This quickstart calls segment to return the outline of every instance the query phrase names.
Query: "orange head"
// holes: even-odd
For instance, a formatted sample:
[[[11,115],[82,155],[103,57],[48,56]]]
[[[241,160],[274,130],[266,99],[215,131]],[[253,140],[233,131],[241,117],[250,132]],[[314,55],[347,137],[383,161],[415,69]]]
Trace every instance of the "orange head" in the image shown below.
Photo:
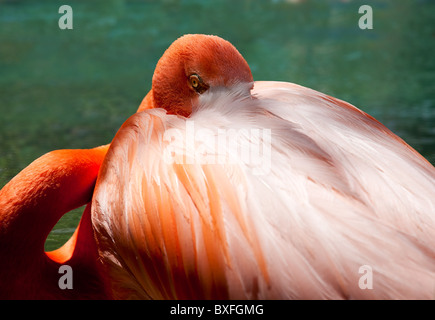
[[[157,64],[152,81],[152,106],[166,109],[168,113],[189,116],[192,111],[192,106],[201,94],[213,87],[228,87],[238,83],[253,83],[253,77],[248,64],[235,47],[229,42],[217,36],[199,35],[186,35],[173,42],[171,46],[167,49]]]

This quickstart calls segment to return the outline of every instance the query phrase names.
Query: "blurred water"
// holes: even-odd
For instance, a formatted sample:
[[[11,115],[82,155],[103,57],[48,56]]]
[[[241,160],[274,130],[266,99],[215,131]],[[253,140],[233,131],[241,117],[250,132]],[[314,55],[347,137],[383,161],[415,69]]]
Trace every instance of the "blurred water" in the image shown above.
[[[158,59],[173,40],[185,33],[217,34],[233,43],[249,62],[255,80],[280,80],[298,83],[348,101],[377,118],[421,153],[431,162],[435,164],[435,1],[412,0],[353,1],[349,0],[311,1],[222,0],[108,1],[68,1],[74,12],[74,30],[62,30],[58,28],[59,8],[65,1],[0,1],[0,187],[34,159],[51,150],[63,148],[88,148],[110,142],[120,125],[133,113],[149,89],[154,68]],[[63,217],[47,241],[47,249],[56,248],[70,236],[80,218],[82,208]],[[363,4],[371,4],[374,14],[374,30],[360,30],[358,26],[358,7]]]

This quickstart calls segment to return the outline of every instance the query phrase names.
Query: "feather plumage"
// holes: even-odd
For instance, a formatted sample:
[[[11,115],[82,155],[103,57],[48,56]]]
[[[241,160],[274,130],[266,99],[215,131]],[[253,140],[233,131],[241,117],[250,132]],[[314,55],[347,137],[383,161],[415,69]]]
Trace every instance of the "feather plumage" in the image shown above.
[[[433,298],[435,290],[435,253],[433,246],[435,231],[435,168],[413,149],[376,120],[349,104],[310,89],[287,83],[256,82],[251,96],[242,84],[231,89],[214,89],[202,95],[190,118],[169,115],[162,109],[147,110],[133,115],[121,128],[113,141],[100,173],[94,195],[92,217],[102,260],[113,277],[112,287],[116,298],[229,298],[233,299],[346,298]],[[373,288],[364,290],[359,287],[361,265],[373,269]]]

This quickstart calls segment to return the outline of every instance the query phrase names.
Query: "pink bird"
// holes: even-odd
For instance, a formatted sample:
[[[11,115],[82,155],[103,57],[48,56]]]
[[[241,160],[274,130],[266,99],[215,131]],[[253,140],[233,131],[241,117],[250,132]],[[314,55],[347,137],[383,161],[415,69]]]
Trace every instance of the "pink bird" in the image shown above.
[[[417,152],[375,119],[348,103],[313,90],[286,82],[254,82],[248,65],[233,45],[217,36],[187,35],[175,41],[158,62],[150,91],[137,113],[127,120],[114,138],[100,170],[92,202],[92,223],[99,253],[113,298],[170,299],[430,299],[435,297],[435,168]]]

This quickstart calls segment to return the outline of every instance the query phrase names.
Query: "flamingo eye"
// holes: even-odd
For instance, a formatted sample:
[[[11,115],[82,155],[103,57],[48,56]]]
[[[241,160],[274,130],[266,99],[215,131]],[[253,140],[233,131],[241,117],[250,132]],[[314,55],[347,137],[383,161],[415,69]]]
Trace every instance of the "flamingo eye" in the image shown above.
[[[196,75],[191,75],[190,78],[190,82],[193,88],[197,88],[199,86],[200,82],[199,77]]]
[[[209,87],[208,85],[204,83],[200,76],[196,74],[193,74],[189,76],[189,82],[191,86],[194,90],[200,94],[201,94],[206,91]]]

